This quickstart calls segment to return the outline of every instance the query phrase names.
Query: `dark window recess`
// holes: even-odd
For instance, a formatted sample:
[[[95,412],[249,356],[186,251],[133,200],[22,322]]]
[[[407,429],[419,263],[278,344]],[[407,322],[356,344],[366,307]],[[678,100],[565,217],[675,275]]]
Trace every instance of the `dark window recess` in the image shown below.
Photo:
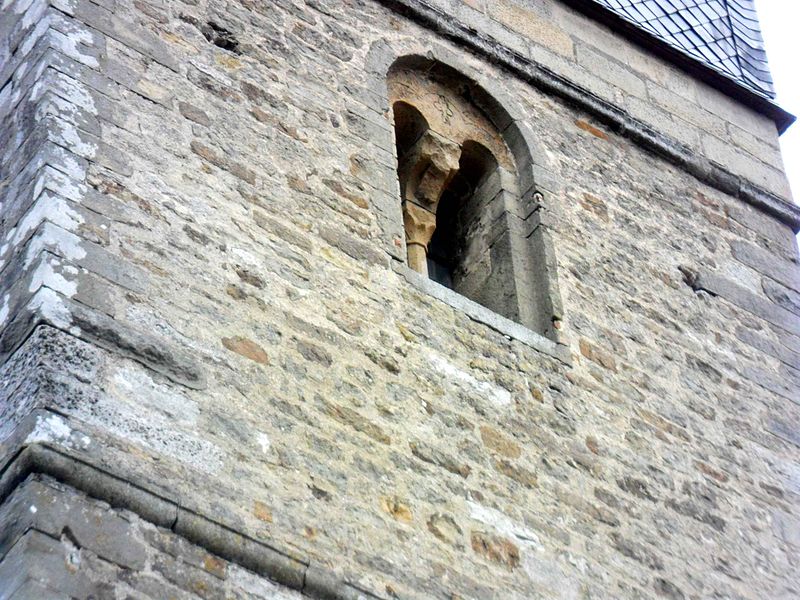
[[[212,21],[210,21],[200,27],[200,29],[206,39],[218,47],[238,54],[241,52],[239,48],[239,42],[233,33],[227,29]]]
[[[398,158],[404,157],[414,145],[428,129],[428,123],[422,114],[414,107],[404,102],[396,102],[393,106],[395,121],[395,137],[397,153]]]
[[[433,245],[429,248],[429,252],[427,257],[428,275],[430,279],[448,288],[453,289],[453,278],[452,274],[453,270],[452,266],[447,262],[447,258],[443,258],[436,250],[439,250]]]
[[[429,278],[472,299],[476,299],[481,282],[475,281],[476,273],[481,271],[479,262],[474,260],[481,252],[481,244],[485,242],[486,232],[481,225],[486,221],[481,213],[491,198],[486,199],[481,187],[489,175],[497,169],[497,162],[489,151],[478,143],[468,141],[463,144],[458,171],[448,185],[439,202],[436,218],[436,228],[428,248]]]
[[[407,196],[410,189],[422,190],[423,197],[406,198],[406,203],[418,203],[423,215],[428,211],[435,225],[425,249],[425,274],[432,280],[511,319],[520,320],[520,299],[512,261],[511,237],[504,214],[508,191],[503,187],[501,169],[491,151],[480,143],[468,139],[457,145],[441,137],[441,145],[432,144],[429,157],[420,147],[431,134],[427,120],[414,106],[398,101],[394,105],[396,142],[399,165],[412,163],[413,167],[401,171],[401,191]],[[434,168],[437,153],[454,152],[458,162],[452,173],[443,175],[441,162]],[[438,178],[444,185],[438,200],[429,204],[430,180]],[[419,214],[420,208],[409,207]]]

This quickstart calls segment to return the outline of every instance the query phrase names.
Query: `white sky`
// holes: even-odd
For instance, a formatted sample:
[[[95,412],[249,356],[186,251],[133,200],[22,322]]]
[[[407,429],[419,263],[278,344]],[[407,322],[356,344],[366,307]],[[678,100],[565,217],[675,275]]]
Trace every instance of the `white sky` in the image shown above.
[[[800,117],[800,3],[796,0],[756,0],[756,5],[766,46],[770,67],[776,88],[778,104],[796,116]],[[795,201],[800,203],[800,120],[788,129],[781,138],[782,152],[786,169],[791,185]]]

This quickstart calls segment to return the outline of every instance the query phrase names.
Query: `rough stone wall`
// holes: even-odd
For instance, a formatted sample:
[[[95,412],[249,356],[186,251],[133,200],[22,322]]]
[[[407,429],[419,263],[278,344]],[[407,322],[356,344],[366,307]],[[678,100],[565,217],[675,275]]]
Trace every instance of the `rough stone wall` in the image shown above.
[[[147,598],[150,578],[168,580],[187,597],[235,597],[272,589],[267,578],[311,596],[353,598],[775,598],[796,596],[800,545],[800,295],[797,248],[790,228],[775,216],[780,197],[788,197],[770,124],[552,3],[537,3],[553,19],[506,20],[539,28],[515,37],[491,18],[474,28],[539,61],[563,45],[563,74],[594,93],[608,84],[608,101],[628,115],[639,97],[667,120],[654,126],[674,138],[701,103],[709,113],[691,145],[742,179],[734,182],[667,161],[628,129],[611,130],[607,120],[528,83],[382,3],[284,0],[269,2],[18,0],[3,3],[0,99],[3,141],[0,306],[0,426],[4,523],[19,523],[33,493],[57,507],[42,522],[4,527],[2,566],[52,588],[73,568],[76,597],[120,591]],[[396,266],[404,250],[390,115],[378,82],[395,56],[429,53],[483,82],[529,134],[536,188],[542,191],[564,307],[561,343],[538,343],[437,295]],[[700,103],[656,108],[656,94],[642,67],[689,85]],[[625,56],[632,70],[606,60],[584,81],[587,40],[593,34],[606,55]],[[216,584],[192,556],[234,562],[238,580]],[[79,530],[87,513],[120,534],[112,548],[97,545],[98,532]],[[469,3],[448,6],[464,22],[500,7],[522,11],[519,5]],[[741,191],[752,183],[778,196],[754,208]],[[0,577],[0,591],[25,597],[19,579]],[[607,79],[642,80],[644,97]],[[715,156],[709,135],[739,157]],[[135,566],[113,553],[143,551]],[[188,570],[209,589],[178,580]],[[564,39],[554,28],[577,22]]]

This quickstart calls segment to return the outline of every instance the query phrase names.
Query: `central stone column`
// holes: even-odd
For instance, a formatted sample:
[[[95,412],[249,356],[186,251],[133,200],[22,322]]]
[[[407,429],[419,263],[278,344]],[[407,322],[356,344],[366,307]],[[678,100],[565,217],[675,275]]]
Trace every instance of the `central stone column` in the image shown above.
[[[458,170],[461,150],[459,145],[428,129],[420,138],[399,160],[399,172],[403,204],[403,215],[407,246],[408,264],[414,270],[426,276],[428,275],[427,262],[428,245],[436,228],[436,212],[441,196]]]

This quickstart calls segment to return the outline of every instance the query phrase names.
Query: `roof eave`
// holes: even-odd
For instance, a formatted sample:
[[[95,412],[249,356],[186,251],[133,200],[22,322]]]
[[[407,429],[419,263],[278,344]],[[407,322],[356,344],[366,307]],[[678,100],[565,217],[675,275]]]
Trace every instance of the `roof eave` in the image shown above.
[[[609,9],[591,0],[562,0],[568,5],[604,24],[646,49],[676,65],[699,79],[770,119],[775,123],[779,135],[784,133],[796,120],[795,116],[782,108],[772,99],[758,92],[707,64],[696,59],[658,37],[648,32]]]

